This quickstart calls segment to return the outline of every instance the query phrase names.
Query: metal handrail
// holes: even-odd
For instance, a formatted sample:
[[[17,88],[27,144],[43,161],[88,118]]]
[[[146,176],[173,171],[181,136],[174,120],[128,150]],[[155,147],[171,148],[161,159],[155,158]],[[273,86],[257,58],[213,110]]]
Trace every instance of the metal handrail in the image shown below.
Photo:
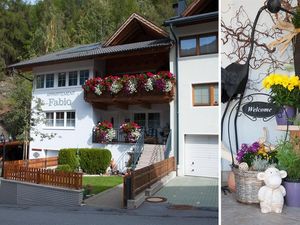
[[[133,157],[131,168],[133,171],[136,168],[138,161],[144,149],[144,129],[141,129],[141,134],[138,139],[133,148],[133,153],[132,157]]]
[[[120,173],[126,172],[125,170],[127,167],[127,163],[129,159],[129,155],[128,153],[132,150],[130,149],[128,150],[123,152],[116,162],[114,167],[112,169],[111,167],[112,171],[112,172],[117,171]]]
[[[168,159],[170,154],[172,150],[172,132],[170,129],[170,132],[169,132],[165,147],[164,156],[165,159]]]

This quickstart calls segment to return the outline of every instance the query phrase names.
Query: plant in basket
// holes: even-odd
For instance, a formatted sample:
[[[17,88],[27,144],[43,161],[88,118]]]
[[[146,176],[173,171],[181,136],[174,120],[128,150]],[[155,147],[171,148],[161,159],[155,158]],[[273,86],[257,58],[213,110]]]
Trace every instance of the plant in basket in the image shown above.
[[[236,197],[239,202],[248,203],[259,203],[258,196],[258,190],[262,187],[263,183],[262,181],[257,179],[257,175],[260,171],[264,171],[264,170],[272,165],[277,163],[276,152],[275,150],[270,150],[272,149],[268,147],[263,143],[255,142],[251,144],[242,144],[239,150],[236,158],[239,164],[237,168],[233,168],[235,178],[236,186]]]
[[[139,137],[140,137],[141,133],[141,128],[137,123],[133,122],[126,122],[128,123],[123,123],[120,127],[120,128],[125,134],[125,141],[130,142],[136,142]]]
[[[107,121],[103,121],[98,123],[95,128],[96,136],[97,141],[101,143],[105,143],[112,142],[113,139],[116,135],[115,130],[113,128],[112,123],[111,123]]]

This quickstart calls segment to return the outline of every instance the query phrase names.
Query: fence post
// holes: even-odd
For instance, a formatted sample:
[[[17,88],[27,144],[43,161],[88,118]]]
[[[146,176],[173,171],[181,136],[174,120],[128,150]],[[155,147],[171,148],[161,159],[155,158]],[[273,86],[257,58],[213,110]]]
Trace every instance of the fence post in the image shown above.
[[[36,181],[38,185],[40,182],[40,169],[37,169],[37,181]]]
[[[123,179],[123,208],[126,208],[127,206],[127,200],[132,199],[132,179],[131,175],[125,175]]]

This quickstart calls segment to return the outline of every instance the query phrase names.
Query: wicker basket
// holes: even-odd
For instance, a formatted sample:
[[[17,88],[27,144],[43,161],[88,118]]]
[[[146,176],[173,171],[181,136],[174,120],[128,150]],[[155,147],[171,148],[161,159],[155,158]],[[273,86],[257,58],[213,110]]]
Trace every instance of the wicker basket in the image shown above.
[[[257,174],[260,172],[254,171],[243,171],[236,168],[232,168],[235,176],[236,188],[236,197],[237,201],[244,203],[259,203],[258,197],[258,193],[259,189],[263,186],[263,181],[261,181],[257,179]]]

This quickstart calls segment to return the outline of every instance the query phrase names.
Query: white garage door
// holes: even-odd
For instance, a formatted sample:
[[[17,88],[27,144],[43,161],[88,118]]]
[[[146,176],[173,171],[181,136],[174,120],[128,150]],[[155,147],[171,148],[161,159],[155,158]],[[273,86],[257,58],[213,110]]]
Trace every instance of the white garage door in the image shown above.
[[[197,176],[212,177],[218,177],[218,136],[214,135],[186,135],[185,138],[185,175]]]

